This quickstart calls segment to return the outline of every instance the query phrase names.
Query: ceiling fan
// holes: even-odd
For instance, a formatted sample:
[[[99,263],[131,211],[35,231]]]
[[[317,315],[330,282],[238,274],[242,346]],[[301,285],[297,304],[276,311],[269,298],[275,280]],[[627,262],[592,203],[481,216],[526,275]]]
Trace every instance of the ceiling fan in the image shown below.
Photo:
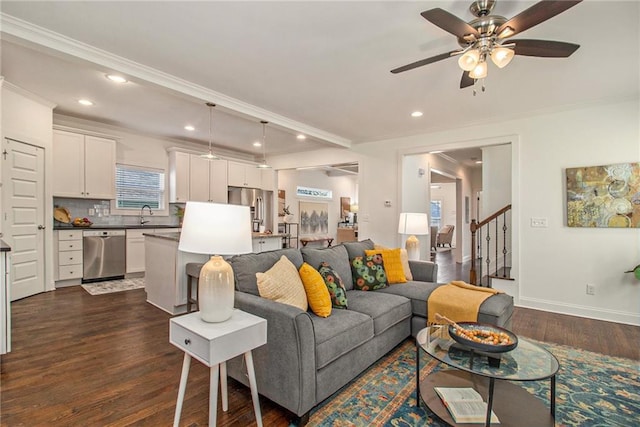
[[[455,56],[459,56],[458,64],[463,70],[460,88],[472,86],[477,80],[487,77],[487,59],[491,58],[493,63],[500,68],[505,67],[515,55],[564,58],[574,53],[581,46],[571,43],[546,40],[518,39],[508,39],[513,36],[545,21],[563,12],[581,2],[583,0],[542,0],[510,19],[491,13],[497,0],[476,0],[468,8],[476,18],[468,23],[439,7],[420,13],[425,19],[457,37],[461,49],[444,53],[390,70],[394,74],[410,70]]]

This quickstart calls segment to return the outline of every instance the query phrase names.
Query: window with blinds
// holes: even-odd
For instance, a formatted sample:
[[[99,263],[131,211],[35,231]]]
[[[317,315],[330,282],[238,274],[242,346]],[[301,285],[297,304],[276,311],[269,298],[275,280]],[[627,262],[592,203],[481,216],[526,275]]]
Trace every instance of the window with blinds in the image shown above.
[[[165,176],[164,171],[127,165],[116,164],[116,209],[140,209],[145,205],[149,205],[153,210],[164,209],[165,195]]]

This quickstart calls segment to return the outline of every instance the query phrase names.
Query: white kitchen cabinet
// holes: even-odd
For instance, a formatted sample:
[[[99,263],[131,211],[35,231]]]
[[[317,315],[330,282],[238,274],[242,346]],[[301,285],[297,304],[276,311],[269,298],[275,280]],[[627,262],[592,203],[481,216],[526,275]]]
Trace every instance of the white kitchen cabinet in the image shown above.
[[[256,164],[251,164],[229,161],[228,164],[228,185],[234,187],[261,188],[262,184],[262,169],[258,168]]]
[[[227,179],[228,167],[228,163],[226,160],[218,159],[209,160],[191,153],[190,158],[189,185],[189,200],[222,203],[227,203],[228,199]]]
[[[253,252],[256,253],[275,250],[282,248],[282,236],[259,236],[252,239]]]
[[[270,168],[266,169],[261,169],[261,189],[268,191],[275,191],[276,187],[275,178],[276,174],[274,170]]]
[[[170,197],[170,203],[183,203],[189,200],[190,167],[190,154],[185,152],[175,151],[170,151],[169,156]]]
[[[115,182],[116,144],[115,140],[55,129],[53,133],[53,195],[60,197],[102,199],[115,199]]]
[[[80,280],[83,275],[83,234],[82,230],[75,230],[58,230],[55,234],[55,281],[62,281],[75,279]]]
[[[147,228],[143,229],[126,229],[126,273],[128,274],[145,272],[145,234],[158,234],[179,232],[180,228],[162,228],[158,229]]]

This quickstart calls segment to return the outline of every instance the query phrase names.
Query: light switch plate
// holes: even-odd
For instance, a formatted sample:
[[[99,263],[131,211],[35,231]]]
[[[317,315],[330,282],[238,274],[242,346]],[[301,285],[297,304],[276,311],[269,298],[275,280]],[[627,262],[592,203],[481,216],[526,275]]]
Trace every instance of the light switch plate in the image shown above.
[[[547,218],[543,218],[539,217],[535,218],[532,217],[530,223],[531,227],[544,228],[548,227],[548,222]]]

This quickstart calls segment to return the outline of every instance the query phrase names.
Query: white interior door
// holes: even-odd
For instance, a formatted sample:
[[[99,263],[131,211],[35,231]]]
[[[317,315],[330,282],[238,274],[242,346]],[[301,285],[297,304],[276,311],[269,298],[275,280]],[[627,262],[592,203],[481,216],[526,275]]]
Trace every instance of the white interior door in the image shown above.
[[[5,138],[3,142],[2,172],[3,192],[3,238],[12,248],[10,296],[12,301],[45,291],[44,214],[44,149],[17,141]]]

